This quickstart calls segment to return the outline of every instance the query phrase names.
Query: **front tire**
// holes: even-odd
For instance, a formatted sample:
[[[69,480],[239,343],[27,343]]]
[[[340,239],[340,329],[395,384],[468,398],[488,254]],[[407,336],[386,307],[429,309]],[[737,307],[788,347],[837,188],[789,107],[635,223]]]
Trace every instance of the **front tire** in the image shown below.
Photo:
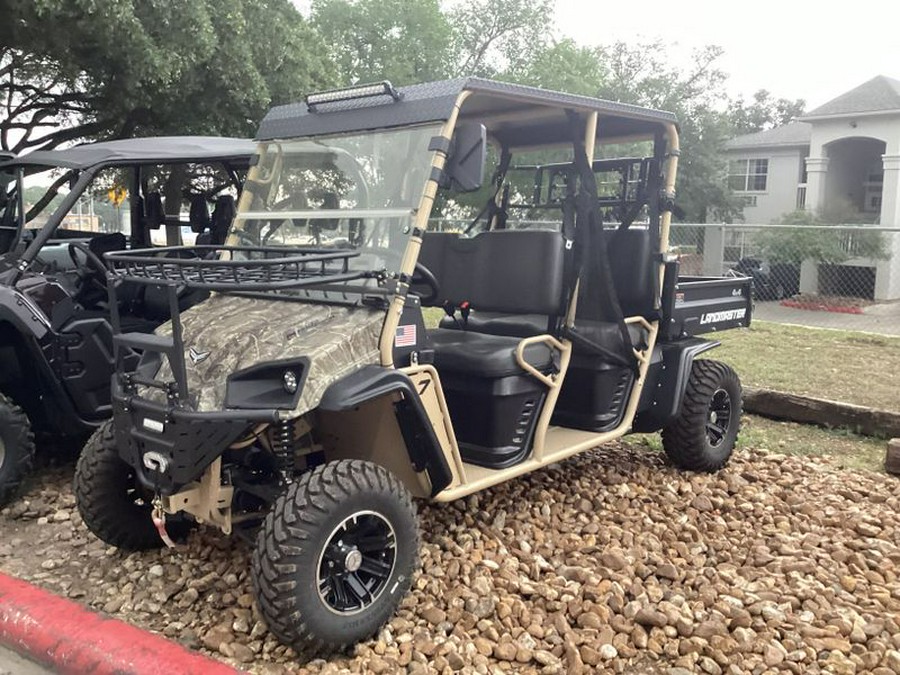
[[[742,408],[742,390],[738,376],[732,368],[718,361],[702,359],[693,362],[680,416],[662,432],[663,447],[671,461],[681,469],[712,472],[722,468],[731,457],[739,431]]]
[[[13,498],[23,479],[30,471],[33,465],[35,449],[33,432],[28,418],[24,411],[5,395],[0,394],[0,507],[4,506]]]
[[[85,524],[89,530],[105,543],[121,549],[135,551],[158,549],[165,546],[152,521],[152,496],[139,486],[135,470],[121,459],[116,448],[112,423],[109,419],[90,437],[77,462],[74,480],[74,489],[77,507]],[[191,529],[190,522],[169,520],[166,524],[167,533],[175,541],[184,540]]]
[[[418,565],[418,528],[416,514],[409,492],[393,474],[375,463],[357,460],[341,460],[324,464],[303,475],[277,498],[260,531],[252,559],[252,576],[261,613],[274,636],[299,652],[311,653],[344,649],[371,636],[389,619],[410,587],[411,577]]]

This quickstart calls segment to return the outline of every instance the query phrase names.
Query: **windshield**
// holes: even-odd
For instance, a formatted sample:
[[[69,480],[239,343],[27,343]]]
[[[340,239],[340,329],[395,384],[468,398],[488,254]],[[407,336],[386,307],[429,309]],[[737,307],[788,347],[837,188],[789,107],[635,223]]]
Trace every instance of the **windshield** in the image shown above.
[[[250,246],[341,249],[355,249],[361,255],[350,259],[350,268],[356,270],[397,272],[412,229],[412,217],[419,204],[430,168],[432,156],[428,149],[431,138],[439,132],[439,125],[427,126],[298,141],[268,142],[260,145],[258,164],[251,171],[244,189],[248,197],[242,201],[228,244],[232,246]]]

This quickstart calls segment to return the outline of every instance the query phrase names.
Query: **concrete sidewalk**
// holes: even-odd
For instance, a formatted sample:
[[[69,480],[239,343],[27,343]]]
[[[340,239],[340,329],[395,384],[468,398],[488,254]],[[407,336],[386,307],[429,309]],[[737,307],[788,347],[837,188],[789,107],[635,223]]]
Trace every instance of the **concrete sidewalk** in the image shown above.
[[[813,327],[865,332],[893,336],[900,336],[900,302],[883,303],[866,307],[862,314],[848,314],[833,312],[809,310],[782,306],[776,301],[757,302],[753,311],[752,319],[756,320]]]
[[[0,646],[0,675],[53,675],[53,672],[20,656],[19,654],[1,645]]]

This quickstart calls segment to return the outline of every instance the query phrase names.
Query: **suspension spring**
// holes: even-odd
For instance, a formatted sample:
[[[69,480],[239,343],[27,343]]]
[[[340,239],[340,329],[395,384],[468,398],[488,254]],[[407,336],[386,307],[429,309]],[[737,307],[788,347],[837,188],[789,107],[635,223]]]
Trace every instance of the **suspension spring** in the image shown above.
[[[293,434],[294,428],[292,420],[281,420],[274,429],[272,446],[278,465],[279,470],[283,472],[289,472],[293,467],[294,458],[293,453]]]

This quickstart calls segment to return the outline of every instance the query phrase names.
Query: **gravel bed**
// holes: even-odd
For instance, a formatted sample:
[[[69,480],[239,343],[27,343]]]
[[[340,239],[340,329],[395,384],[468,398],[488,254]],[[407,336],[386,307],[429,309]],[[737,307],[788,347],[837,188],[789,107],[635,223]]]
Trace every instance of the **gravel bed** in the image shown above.
[[[352,654],[310,661],[279,645],[258,618],[252,601],[247,544],[201,529],[182,550],[124,555],[92,538],[78,518],[71,489],[71,466],[44,470],[23,498],[0,513],[0,569],[116,617],[160,633],[252,672],[564,673],[637,672],[682,675],[689,673],[900,673],[900,493],[896,479],[881,474],[843,470],[832,460],[742,451],[716,476],[678,473],[652,452],[612,445],[450,505],[421,505],[423,570],[395,618],[376,638],[355,648]]]

